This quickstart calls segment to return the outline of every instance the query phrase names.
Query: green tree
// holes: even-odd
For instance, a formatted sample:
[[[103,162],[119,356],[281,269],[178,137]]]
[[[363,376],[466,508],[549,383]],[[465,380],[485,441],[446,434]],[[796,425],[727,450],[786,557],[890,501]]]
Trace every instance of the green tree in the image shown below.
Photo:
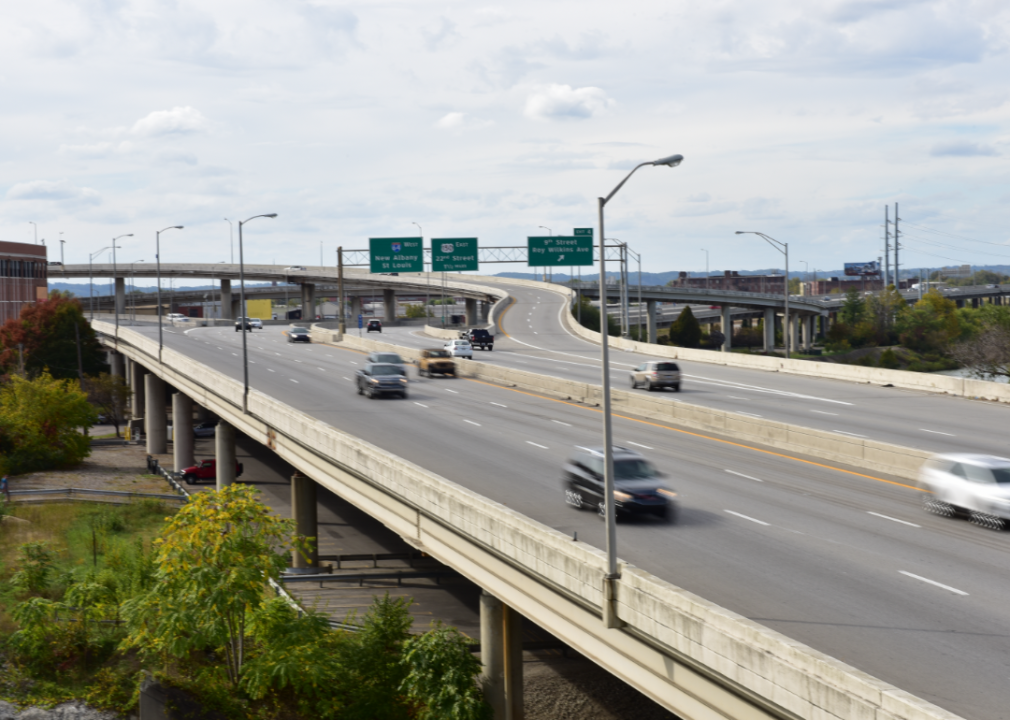
[[[573,316],[577,318],[581,316],[581,324],[588,329],[598,332],[600,331],[600,312],[599,308],[591,304],[589,300],[585,296],[581,296],[581,309],[573,309]],[[617,337],[620,333],[620,325],[617,319],[608,315],[608,335]]]
[[[699,348],[702,337],[702,332],[700,324],[689,306],[685,306],[677,319],[671,325],[669,329],[669,341],[671,345],[689,348]]]
[[[895,327],[902,345],[910,349],[922,352],[946,352],[951,343],[961,338],[964,329],[958,314],[958,310],[955,302],[942,296],[938,291],[932,290],[924,295],[922,299],[898,318]]]
[[[453,628],[439,624],[425,633],[409,640],[404,644],[403,659],[409,670],[401,686],[409,698],[422,707],[416,716],[420,720],[491,720],[491,710],[475,680],[481,671],[481,664],[470,651],[470,640]]]
[[[18,474],[39,470],[64,468],[74,466],[90,454],[90,441],[80,430],[94,424],[97,414],[76,381],[55,379],[44,371],[32,380],[12,375],[9,383],[0,390],[0,472]]]
[[[18,371],[23,348],[25,372],[32,377],[46,370],[55,378],[79,378],[78,349],[78,335],[80,340],[80,361],[84,374],[94,375],[109,369],[104,360],[104,352],[84,314],[79,300],[66,297],[58,291],[54,291],[45,302],[26,305],[17,319],[8,320],[0,329],[0,366],[7,375]]]
[[[856,325],[866,319],[867,313],[866,304],[858,290],[854,288],[850,288],[846,294],[846,298],[840,311],[839,316],[840,320],[848,325],[852,326]]]
[[[424,305],[419,303],[420,304],[408,304],[405,309],[405,314],[408,319],[414,319],[428,317],[432,317],[433,313],[430,309],[426,309]]]
[[[87,392],[90,401],[115,427],[116,436],[120,438],[120,425],[125,421],[128,414],[127,405],[132,394],[131,390],[122,376],[112,375],[108,373],[101,373],[96,376],[86,377],[83,386]]]

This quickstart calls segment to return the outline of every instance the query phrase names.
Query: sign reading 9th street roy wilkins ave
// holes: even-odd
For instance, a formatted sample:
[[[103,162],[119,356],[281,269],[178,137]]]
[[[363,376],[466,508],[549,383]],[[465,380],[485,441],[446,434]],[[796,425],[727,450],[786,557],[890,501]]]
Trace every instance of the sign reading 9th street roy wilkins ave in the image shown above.
[[[528,267],[579,266],[593,266],[593,239],[591,235],[585,236],[572,236],[528,237]]]
[[[419,237],[408,238],[369,238],[370,260],[370,273],[407,272],[423,272],[423,239]]]
[[[431,257],[432,271],[436,272],[451,271],[475,271],[479,270],[478,251],[478,238],[460,238],[440,239],[432,238]]]

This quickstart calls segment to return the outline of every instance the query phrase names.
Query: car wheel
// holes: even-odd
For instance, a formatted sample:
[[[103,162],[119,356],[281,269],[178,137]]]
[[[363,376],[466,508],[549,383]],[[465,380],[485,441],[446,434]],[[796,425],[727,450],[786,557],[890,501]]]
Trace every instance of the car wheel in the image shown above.
[[[493,351],[493,346],[490,346],[486,349],[488,349],[488,351]]]
[[[647,381],[646,387],[649,392],[651,392],[655,389],[651,381]]]
[[[597,505],[597,512],[600,518],[605,519],[606,515],[606,509],[605,502],[601,500]]]
[[[196,477],[192,474],[187,474],[182,478],[187,484],[191,485],[195,485]]]
[[[630,378],[630,386],[633,390],[637,388],[637,383],[633,375]]]
[[[403,391],[401,394],[401,398],[403,399],[407,399],[408,398],[408,394],[407,391]]]
[[[363,389],[360,383],[358,383],[357,386],[357,393],[360,395],[364,394],[363,393]]]
[[[675,393],[676,392],[680,392],[680,385],[681,384],[677,383],[672,386]]]

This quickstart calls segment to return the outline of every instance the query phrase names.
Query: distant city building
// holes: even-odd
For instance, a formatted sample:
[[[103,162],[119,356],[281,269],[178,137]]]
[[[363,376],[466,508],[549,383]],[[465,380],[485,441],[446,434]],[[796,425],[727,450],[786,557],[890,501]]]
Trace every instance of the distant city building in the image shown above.
[[[22,308],[26,305],[47,300],[48,295],[47,274],[47,246],[21,243],[0,241],[0,323],[20,316]]]
[[[724,271],[723,276],[695,277],[689,277],[687,272],[681,271],[677,279],[668,282],[671,287],[706,288],[714,290],[729,290],[760,293],[783,293],[785,279],[783,275],[741,275],[736,271]]]

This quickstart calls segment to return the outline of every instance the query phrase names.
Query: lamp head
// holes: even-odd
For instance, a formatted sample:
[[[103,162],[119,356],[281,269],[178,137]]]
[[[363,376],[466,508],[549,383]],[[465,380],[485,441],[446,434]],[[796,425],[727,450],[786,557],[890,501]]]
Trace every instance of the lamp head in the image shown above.
[[[735,234],[746,234],[751,231],[735,231]]]
[[[180,226],[173,226],[173,229],[184,229],[184,226],[178,225]]]
[[[651,162],[653,166],[660,166],[677,167],[683,160],[683,156],[679,154],[677,154]]]
[[[272,213],[270,214],[265,214],[264,217],[271,218],[275,218],[277,217],[277,213]]]

